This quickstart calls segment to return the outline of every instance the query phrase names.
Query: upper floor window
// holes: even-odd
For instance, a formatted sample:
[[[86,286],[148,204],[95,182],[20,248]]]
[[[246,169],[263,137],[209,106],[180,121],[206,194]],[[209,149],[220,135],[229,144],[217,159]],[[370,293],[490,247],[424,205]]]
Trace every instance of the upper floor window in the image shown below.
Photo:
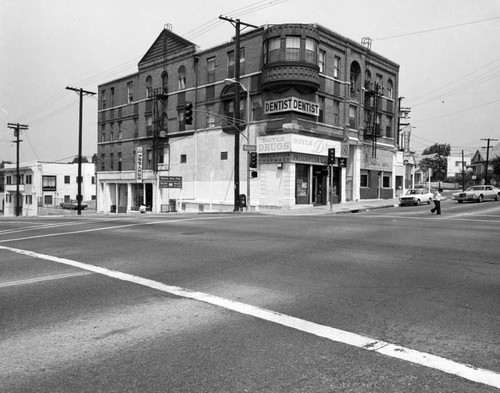
[[[264,63],[273,62],[275,62],[279,60],[280,47],[281,43],[281,38],[277,37],[269,39],[265,44],[264,51]]]
[[[206,116],[206,127],[209,128],[215,127],[215,121],[216,121],[214,113],[215,109],[215,105],[213,104],[206,106],[207,113]]]
[[[334,78],[339,78],[340,76],[341,58],[338,56],[334,56],[334,72],[333,74]]]
[[[122,126],[122,122],[120,122],[122,121],[118,122],[118,139],[121,140],[123,136]]]
[[[235,55],[234,51],[232,51],[227,53],[228,59],[228,77],[230,78],[234,78],[235,76]],[[245,50],[244,48],[240,48],[240,75],[244,74],[245,72]]]
[[[162,82],[163,93],[166,94],[168,91],[168,75],[166,71],[164,71],[161,76]]]
[[[285,59],[289,61],[299,61],[300,59],[300,36],[287,36],[286,38],[286,42]]]
[[[326,60],[326,51],[322,50],[320,50],[319,53],[319,58],[318,60],[319,70],[322,74],[323,73],[325,72]]]
[[[46,175],[47,176],[42,176],[42,191],[56,191],[56,176],[52,176]]]
[[[368,89],[369,87],[370,82],[371,84],[371,73],[368,69],[366,70],[365,71],[365,85]]]
[[[102,109],[106,109],[106,90],[102,90],[101,93],[101,103]]]
[[[110,104],[112,108],[114,105],[115,89],[116,88],[112,87],[110,89],[110,99],[111,101]]]
[[[382,87],[383,78],[381,74],[376,74],[376,84],[380,87]]]
[[[66,184],[70,184],[70,176],[66,175],[64,177],[64,183]]]
[[[32,184],[32,175],[28,175],[30,174],[26,175],[26,184]]]
[[[11,185],[12,183],[12,176],[6,176],[6,183],[7,185]]]
[[[146,98],[150,98],[151,94],[152,84],[152,78],[151,76],[147,76],[145,83],[146,85]]]
[[[186,70],[185,66],[180,66],[178,70],[178,89],[180,90],[184,90],[186,87]]]
[[[207,59],[207,81],[208,83],[212,83],[215,82],[215,65],[216,65],[215,61],[215,57],[212,57]]]
[[[305,50],[306,59],[305,57],[306,62],[314,64],[317,64],[317,43],[314,39],[306,38],[305,42],[305,46],[306,52]]]
[[[393,84],[392,80],[389,79],[387,83],[387,97],[391,99],[394,98],[393,95]]]
[[[133,82],[128,82],[127,85],[127,91],[128,103],[134,102],[133,101]]]

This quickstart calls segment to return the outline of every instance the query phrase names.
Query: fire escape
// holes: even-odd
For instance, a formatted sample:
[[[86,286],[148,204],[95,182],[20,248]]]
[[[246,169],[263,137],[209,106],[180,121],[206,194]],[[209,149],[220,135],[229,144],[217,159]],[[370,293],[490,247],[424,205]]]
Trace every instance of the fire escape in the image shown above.
[[[372,146],[372,158],[377,158],[377,138],[381,136],[381,133],[379,120],[380,120],[379,114],[381,103],[381,97],[383,93],[382,88],[377,80],[374,82],[365,79],[365,85],[364,108],[365,116],[364,139],[367,140],[371,140]],[[366,47],[366,69],[368,72],[371,58],[371,44],[372,40],[368,37],[362,37],[362,45]]]
[[[151,99],[152,111],[152,154],[153,168],[154,172],[158,172],[160,170],[169,170],[168,162],[164,162],[165,152],[169,150],[168,135],[168,118],[167,114],[168,102],[168,87],[163,76],[167,74],[168,35],[169,34],[164,34],[162,43],[163,47],[163,64],[162,87],[158,88],[152,88],[148,89],[148,95]],[[164,26],[166,30],[172,31],[172,26],[168,24]]]

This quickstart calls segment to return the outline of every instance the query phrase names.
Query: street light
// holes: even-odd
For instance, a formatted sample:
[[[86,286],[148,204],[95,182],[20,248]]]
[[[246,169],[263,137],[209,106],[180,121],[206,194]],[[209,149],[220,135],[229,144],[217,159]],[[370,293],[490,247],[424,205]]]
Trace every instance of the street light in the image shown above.
[[[236,83],[243,88],[246,93],[247,108],[246,121],[246,135],[247,143],[249,143],[249,127],[251,119],[250,102],[250,93],[249,89],[245,84],[240,81],[238,81],[233,78],[225,78],[224,81],[227,84],[234,84]],[[247,152],[247,209],[251,208],[250,207],[250,186],[249,165],[249,152]],[[236,125],[237,131],[239,133],[238,125],[240,124]],[[239,112],[239,108],[235,108],[235,112],[237,109]]]

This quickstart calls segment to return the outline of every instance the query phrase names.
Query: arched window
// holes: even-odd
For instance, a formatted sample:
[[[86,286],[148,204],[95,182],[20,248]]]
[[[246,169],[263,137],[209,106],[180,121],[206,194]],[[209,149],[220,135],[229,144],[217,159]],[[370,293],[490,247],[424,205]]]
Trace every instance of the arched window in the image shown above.
[[[165,71],[161,74],[162,86],[164,95],[168,93],[168,75],[166,71]]]
[[[152,82],[152,78],[151,76],[147,76],[146,79],[146,98],[149,98],[151,96]]]
[[[351,63],[350,72],[350,87],[351,97],[356,98],[357,98],[358,94],[359,94],[361,85],[360,78],[361,69],[359,64],[355,61]]]
[[[186,70],[185,66],[180,66],[178,70],[178,86],[179,90],[184,90],[186,87]]]

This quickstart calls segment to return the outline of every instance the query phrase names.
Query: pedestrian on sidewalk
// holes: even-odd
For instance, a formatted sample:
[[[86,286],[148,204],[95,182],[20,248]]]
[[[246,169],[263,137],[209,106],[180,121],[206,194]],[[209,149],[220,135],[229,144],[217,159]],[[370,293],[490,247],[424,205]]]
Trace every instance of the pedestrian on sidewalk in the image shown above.
[[[437,215],[441,215],[441,203],[440,205],[441,199],[441,195],[440,193],[444,191],[440,188],[436,191],[435,191],[433,200],[434,204],[434,208],[431,209],[431,213],[435,213],[435,210]]]

